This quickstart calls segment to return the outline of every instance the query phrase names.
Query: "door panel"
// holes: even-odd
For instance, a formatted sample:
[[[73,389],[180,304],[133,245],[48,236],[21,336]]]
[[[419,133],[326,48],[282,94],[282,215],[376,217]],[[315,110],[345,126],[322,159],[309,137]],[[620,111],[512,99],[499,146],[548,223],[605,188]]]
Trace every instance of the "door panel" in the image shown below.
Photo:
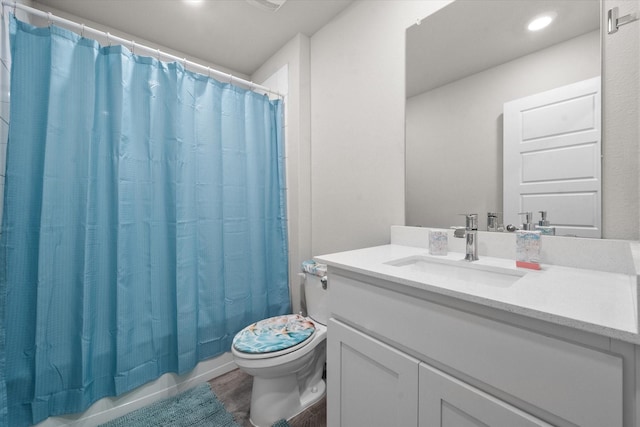
[[[426,364],[422,363],[419,370],[419,426],[424,427],[551,427],[551,425],[471,386],[448,375]]]
[[[374,427],[403,426],[417,426],[418,365],[419,361],[331,318],[329,323],[327,367],[328,371],[328,425],[337,427],[368,426]]]
[[[522,110],[522,139],[524,143],[534,139],[549,137],[589,130],[597,129],[595,105],[596,98],[594,93],[587,93],[586,95],[558,101],[554,94],[548,94],[535,105],[527,104],[528,110]],[[558,98],[567,98],[564,94]]]
[[[517,213],[531,211],[547,211],[549,220],[556,228],[556,235],[573,235],[583,237],[601,237],[601,126],[600,77],[583,81],[505,103],[504,110],[503,170],[504,174],[504,224],[522,224],[522,219]]]

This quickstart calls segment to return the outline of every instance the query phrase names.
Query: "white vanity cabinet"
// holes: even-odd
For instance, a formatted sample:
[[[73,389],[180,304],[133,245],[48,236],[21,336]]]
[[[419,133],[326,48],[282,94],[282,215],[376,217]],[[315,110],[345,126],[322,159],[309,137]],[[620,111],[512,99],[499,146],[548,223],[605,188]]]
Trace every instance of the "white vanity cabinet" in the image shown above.
[[[449,375],[360,332],[332,318],[330,322],[331,334],[328,349],[331,359],[328,365],[329,373],[332,382],[329,397],[330,414],[329,426],[360,426],[481,427],[485,426],[542,427],[550,425]]]
[[[550,427],[551,425],[504,402],[441,371],[426,364],[422,363],[419,369],[419,427],[474,427],[497,426],[524,427]]]
[[[625,427],[623,420],[636,419],[628,402],[624,410],[624,371],[630,375],[626,380],[635,384],[628,361],[612,350],[612,340],[586,334],[566,337],[566,328],[557,334],[538,330],[518,323],[519,315],[512,315],[514,322],[497,320],[489,308],[475,310],[472,304],[459,303],[453,298],[443,297],[378,278],[330,266],[329,283],[329,305],[331,313],[328,332],[328,425],[332,427],[387,426],[457,427],[478,426],[505,427],[529,426],[588,427]]]
[[[419,361],[340,322],[330,319],[329,324],[331,335],[328,352],[332,358],[327,365],[328,375],[334,382],[332,390],[327,394],[330,407],[335,409],[327,425],[334,426],[416,426],[418,421],[418,373]]]

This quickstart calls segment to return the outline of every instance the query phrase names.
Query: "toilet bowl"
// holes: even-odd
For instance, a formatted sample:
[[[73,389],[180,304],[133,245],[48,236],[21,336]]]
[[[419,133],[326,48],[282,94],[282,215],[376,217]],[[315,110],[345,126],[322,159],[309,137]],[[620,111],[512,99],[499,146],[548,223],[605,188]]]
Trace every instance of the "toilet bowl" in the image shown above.
[[[278,316],[262,320],[246,327],[235,336],[232,347],[234,360],[239,369],[253,376],[253,382],[250,411],[250,420],[253,426],[266,427],[281,419],[289,419],[320,400],[325,395],[326,387],[323,375],[326,358],[326,286],[322,286],[319,276],[307,275],[304,287],[309,318],[298,314]]]

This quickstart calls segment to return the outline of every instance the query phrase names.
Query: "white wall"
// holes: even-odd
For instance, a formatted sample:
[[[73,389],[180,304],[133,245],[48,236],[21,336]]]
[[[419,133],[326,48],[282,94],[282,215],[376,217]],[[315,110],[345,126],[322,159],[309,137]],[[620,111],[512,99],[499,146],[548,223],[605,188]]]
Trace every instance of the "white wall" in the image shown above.
[[[310,161],[309,64],[309,37],[299,34],[284,46],[254,73],[252,77],[253,81],[262,82],[267,86],[281,90],[286,85],[287,95],[285,101],[285,141],[287,184],[287,208],[289,243],[289,277],[293,312],[299,312],[301,308],[300,300],[301,296],[301,279],[300,274],[302,261],[311,258],[311,202]],[[275,82],[271,76],[286,67],[287,71],[287,82]]]
[[[406,118],[406,224],[448,228],[453,225],[464,226],[464,220],[458,213],[475,212],[479,213],[479,229],[486,229],[486,212],[503,212],[503,206],[503,104],[509,101],[600,75],[600,32],[595,31],[580,36],[407,99]]]
[[[445,5],[449,1],[378,1],[368,0],[355,2],[327,25],[311,37],[311,116],[312,200],[312,250],[314,255],[388,243],[390,224],[404,224],[404,115],[405,93],[405,30],[421,18]]]
[[[634,22],[619,28],[619,32],[609,35],[604,30],[603,41],[603,63],[603,141],[602,145],[603,163],[603,184],[607,186],[602,195],[603,205],[603,237],[638,240],[640,236],[639,168],[640,114],[640,22]],[[606,29],[607,10],[619,6],[620,17],[632,13],[640,14],[640,0],[603,0],[602,26]]]

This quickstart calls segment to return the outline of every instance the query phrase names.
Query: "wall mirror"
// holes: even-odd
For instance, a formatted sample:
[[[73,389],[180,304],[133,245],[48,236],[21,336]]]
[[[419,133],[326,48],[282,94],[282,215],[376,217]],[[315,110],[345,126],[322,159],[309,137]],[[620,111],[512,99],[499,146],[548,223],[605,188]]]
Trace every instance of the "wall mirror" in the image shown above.
[[[504,182],[504,141],[505,119],[503,112],[505,103],[533,96],[590,79],[598,79],[601,73],[600,26],[600,1],[593,0],[457,0],[407,29],[406,60],[406,225],[449,228],[464,225],[463,213],[478,213],[479,230],[487,230],[487,212],[504,212],[505,189],[514,186]],[[533,174],[521,172],[534,181],[540,181],[540,171],[550,174],[548,180],[558,183],[589,181],[589,174],[600,172],[600,152],[590,148],[587,154],[537,144],[535,150]],[[539,220],[538,210],[547,210],[550,222],[560,228],[567,224],[585,224],[588,229],[601,213],[600,194],[582,199],[583,205],[579,205],[576,198],[562,201],[556,207],[552,191],[545,190],[546,197],[534,192],[521,207],[535,212],[535,223]],[[553,19],[548,27],[539,31],[528,31],[527,26],[532,19],[549,14]],[[565,176],[561,173],[574,167],[584,156],[591,163],[575,175]],[[596,111],[590,119],[593,134],[601,135],[600,114]],[[578,207],[580,215],[564,213],[562,204]],[[522,224],[517,214],[503,219],[504,224]],[[538,142],[554,139],[536,127]],[[548,128],[553,126],[548,117],[542,116],[536,120]],[[599,94],[585,103],[599,108]],[[591,143],[575,141],[571,147],[584,148]],[[571,195],[585,193],[584,189],[578,185]],[[559,235],[575,235],[568,226]],[[587,237],[600,237],[600,229]],[[539,156],[554,149],[553,156]],[[566,130],[555,130],[555,134],[565,134]],[[566,101],[556,101],[554,105],[564,105]],[[576,133],[584,133],[584,126]]]

